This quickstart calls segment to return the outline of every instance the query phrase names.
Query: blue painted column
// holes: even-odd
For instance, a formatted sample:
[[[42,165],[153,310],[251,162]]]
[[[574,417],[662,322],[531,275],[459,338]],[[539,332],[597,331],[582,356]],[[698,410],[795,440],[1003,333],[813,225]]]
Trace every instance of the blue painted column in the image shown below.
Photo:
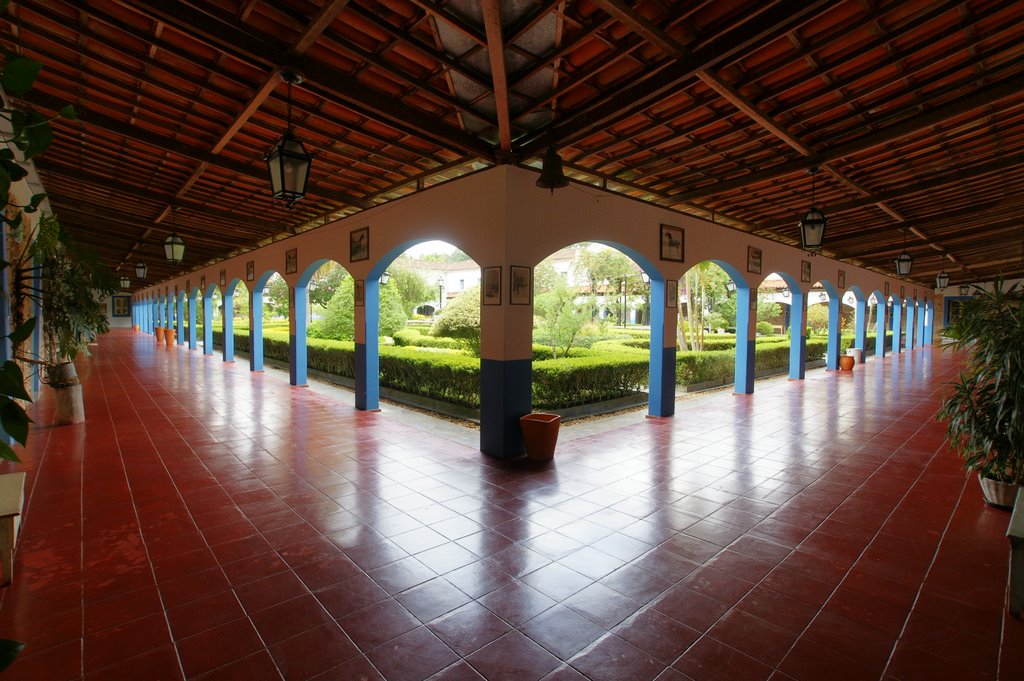
[[[354,314],[356,325],[364,329],[361,339],[358,333],[355,340],[355,407],[361,410],[379,410],[379,330],[380,286],[379,279],[367,278],[365,282],[364,305],[355,309]]]
[[[42,354],[42,337],[43,333],[41,321],[42,319],[42,302],[38,297],[32,301],[32,313],[36,318],[37,322],[32,335],[31,344],[32,352],[35,357],[40,357]],[[31,371],[31,389],[33,394],[37,394],[41,388],[41,377],[39,371]],[[37,291],[43,289],[42,268],[37,268],[33,270],[33,286]]]
[[[805,379],[806,365],[806,301],[807,295],[795,288],[791,293],[790,318],[791,322],[790,333],[789,379],[800,380]]]
[[[250,293],[249,304],[250,330],[250,371],[264,371],[263,313],[262,287]]]
[[[877,357],[882,358],[886,354],[885,336],[887,328],[887,306],[884,304],[876,304],[876,330],[875,353]]]
[[[155,327],[159,325],[158,314],[158,305],[157,300],[154,298],[149,301],[148,308],[148,330],[151,335],[155,332]]]
[[[648,305],[650,312],[650,326],[649,391],[648,414],[655,417],[667,417],[675,414],[676,361],[676,308],[666,308],[666,284],[664,280],[651,278]]]
[[[734,392],[738,394],[751,394],[754,390],[755,351],[756,325],[756,291],[746,287],[737,287],[736,352],[734,375]],[[754,309],[750,309],[754,300]]]
[[[893,334],[892,347],[892,352],[897,353],[902,352],[901,334],[902,330],[902,303],[898,304],[895,299],[892,306],[892,330]]]
[[[905,326],[904,333],[906,334],[903,343],[908,350],[912,350],[917,345],[914,343],[913,332],[914,327],[913,320],[914,312],[916,312],[913,306],[913,301],[907,299],[906,304],[906,317],[903,323]]]
[[[828,324],[828,334],[826,364],[826,370],[838,370],[838,360],[840,353],[840,335],[841,297],[837,294],[830,294],[828,304],[829,313]]]
[[[184,314],[184,294],[175,295],[176,304],[177,324],[176,345],[183,345],[185,342]]]
[[[867,299],[856,299],[855,316],[855,330],[854,347],[865,351],[866,355],[867,343]]]
[[[197,347],[197,331],[196,294],[195,290],[188,291],[189,323],[189,332],[188,345],[190,350],[195,350]]]
[[[914,347],[924,347],[928,344],[925,335],[925,317],[927,313],[925,307],[925,301],[921,301],[921,305],[918,305],[918,329],[913,333]]]
[[[307,317],[308,291],[306,286],[289,287],[289,314],[290,326],[289,349],[289,383],[294,386],[307,386],[307,339],[308,321]]]
[[[234,354],[233,313],[233,299],[234,291],[230,290],[224,294],[222,302],[223,355],[223,362],[234,362]]]
[[[212,291],[203,292],[204,306],[203,304],[204,328],[203,340],[204,346],[203,355],[213,355],[213,330],[212,326],[213,316],[213,300]]]
[[[922,341],[924,346],[932,346],[934,341],[933,338],[934,331],[933,327],[934,309],[933,301],[929,299],[925,301],[925,313],[924,317]]]

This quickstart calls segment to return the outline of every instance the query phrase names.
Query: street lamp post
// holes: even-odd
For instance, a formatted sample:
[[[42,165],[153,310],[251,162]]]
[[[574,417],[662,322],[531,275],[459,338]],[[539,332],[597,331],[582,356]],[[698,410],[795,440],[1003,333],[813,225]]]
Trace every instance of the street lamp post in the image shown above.
[[[438,288],[439,292],[439,298],[438,313],[442,309],[443,293],[444,277],[440,274],[437,279]]]

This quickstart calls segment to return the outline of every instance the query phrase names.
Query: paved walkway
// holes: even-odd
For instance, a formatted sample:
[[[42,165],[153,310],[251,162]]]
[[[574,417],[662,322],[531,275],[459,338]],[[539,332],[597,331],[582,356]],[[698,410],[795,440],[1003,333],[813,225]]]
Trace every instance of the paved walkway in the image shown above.
[[[984,506],[975,480],[966,479],[933,419],[942,382],[956,374],[956,358],[929,348],[870,362],[849,374],[814,372],[804,382],[760,381],[753,396],[718,393],[681,401],[674,419],[649,419],[634,413],[566,434],[552,466],[536,470],[494,461],[475,451],[476,433],[388,406],[380,413],[364,413],[316,388],[292,388],[277,374],[250,374],[246,364],[156,345],[150,336],[117,331],[102,338],[92,358],[80,361],[89,423],[72,427],[34,426],[22,469],[29,472],[27,505],[12,585],[0,591],[0,635],[29,643],[5,679],[389,679],[629,680],[1024,679],[1024,623],[1004,616],[1007,570],[1006,513]],[[53,406],[45,395],[32,410],[38,424],[46,424]]]

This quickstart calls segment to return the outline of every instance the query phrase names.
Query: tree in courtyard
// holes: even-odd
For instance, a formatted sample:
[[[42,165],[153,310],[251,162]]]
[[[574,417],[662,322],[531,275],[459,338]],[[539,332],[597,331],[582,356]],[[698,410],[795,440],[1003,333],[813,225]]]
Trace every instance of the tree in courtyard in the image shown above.
[[[462,342],[465,347],[477,357],[480,352],[480,286],[476,285],[467,289],[454,298],[441,313],[431,329],[431,335],[455,338]]]
[[[573,288],[569,288],[561,278],[556,278],[553,289],[537,296],[535,306],[541,319],[540,329],[545,337],[550,339],[553,355],[557,359],[560,349],[562,355],[566,355],[583,327],[590,319],[589,309],[576,304],[577,291]]]
[[[310,326],[309,332],[311,336],[339,340],[353,340],[355,335],[354,308],[354,283],[352,277],[345,277],[337,288],[333,296],[328,303],[324,317]],[[379,336],[392,336],[406,324],[407,316],[403,309],[398,289],[387,286],[380,286],[380,295]]]
[[[394,287],[398,292],[401,305],[405,313],[410,313],[425,302],[434,300],[436,289],[428,284],[420,274],[403,266],[393,265],[389,268],[391,278],[387,288]]]

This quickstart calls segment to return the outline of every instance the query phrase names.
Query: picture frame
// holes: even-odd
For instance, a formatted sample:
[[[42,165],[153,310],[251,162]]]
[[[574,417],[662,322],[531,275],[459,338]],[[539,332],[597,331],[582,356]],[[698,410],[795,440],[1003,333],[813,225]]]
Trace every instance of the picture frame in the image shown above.
[[[747,261],[747,272],[757,274],[762,274],[762,260],[763,254],[762,249],[751,246],[748,246]]]
[[[666,308],[678,308],[678,280],[666,280]]]
[[[884,281],[884,296],[887,297],[890,295],[890,282],[886,281],[885,283]]]
[[[481,305],[501,305],[501,266],[482,267],[481,288]]]
[[[846,274],[845,270],[838,270],[837,279],[838,289],[846,289]]]
[[[684,229],[670,225],[665,224],[661,224],[659,241],[660,245],[660,259],[665,261],[684,262],[685,252]]]
[[[804,283],[811,283],[812,280],[811,277],[812,270],[811,265],[811,261],[807,260],[801,260],[800,281]]]
[[[292,274],[297,272],[297,248],[286,250],[285,257],[285,274]]]
[[[532,303],[532,268],[525,266],[510,266],[510,304],[515,305],[528,305]]]
[[[905,285],[901,285],[900,290],[900,296],[901,300],[906,298],[905,292],[906,288]]]
[[[185,285],[185,289],[186,295],[191,295],[192,289],[191,284],[191,280],[187,278]]]
[[[226,274],[226,270],[222,268],[219,272],[218,282],[221,287],[226,286],[227,281]]]
[[[350,252],[349,261],[353,262],[369,260],[369,227],[367,226],[352,231],[350,234]]]
[[[354,306],[361,307],[365,305],[365,281],[361,279],[354,281]]]
[[[251,260],[246,262],[246,281],[253,281],[255,277],[254,276],[254,262],[255,261]]]
[[[913,298],[916,302],[918,298],[918,289],[914,288],[916,289],[913,289]]]
[[[131,296],[127,295],[115,295],[111,297],[111,317],[131,317]]]
[[[200,285],[201,293],[205,294],[206,286],[206,278],[205,274],[200,276]]]

